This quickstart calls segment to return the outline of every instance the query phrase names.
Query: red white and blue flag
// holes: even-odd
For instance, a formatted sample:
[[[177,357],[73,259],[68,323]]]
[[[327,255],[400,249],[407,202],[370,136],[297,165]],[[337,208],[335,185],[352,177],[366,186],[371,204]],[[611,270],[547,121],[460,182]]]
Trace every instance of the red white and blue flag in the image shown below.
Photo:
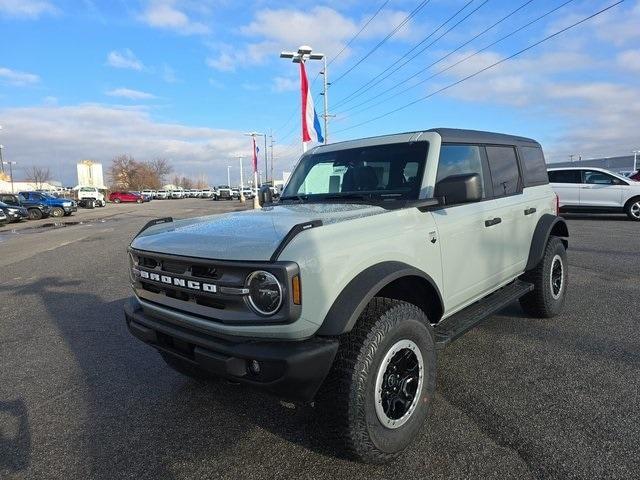
[[[256,145],[255,137],[252,137],[253,145],[253,159],[252,157],[253,171],[254,173],[257,172],[258,166],[258,149]]]
[[[322,134],[319,120],[314,107],[313,97],[310,91],[309,85],[305,69],[304,62],[300,62],[301,89],[302,99],[302,138],[303,142],[325,142]]]

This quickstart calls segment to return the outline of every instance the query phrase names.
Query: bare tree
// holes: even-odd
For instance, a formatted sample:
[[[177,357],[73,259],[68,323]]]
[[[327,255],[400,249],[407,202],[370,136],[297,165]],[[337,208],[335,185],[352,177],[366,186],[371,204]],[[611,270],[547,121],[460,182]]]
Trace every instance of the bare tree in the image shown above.
[[[137,173],[139,169],[140,165],[132,156],[124,154],[115,157],[109,169],[108,174],[111,180],[111,185],[117,189],[133,189],[135,186]]]
[[[186,189],[190,189],[194,188],[194,184],[192,180],[190,178],[183,176],[180,180],[180,181],[179,185],[183,188]]]
[[[26,174],[27,180],[34,183],[37,189],[42,189],[43,184],[51,180],[51,173],[49,169],[50,168],[33,166],[26,169]]]
[[[167,176],[173,172],[173,168],[166,159],[162,158],[157,158],[148,163],[149,165],[154,172],[157,177],[159,184],[163,184]]]

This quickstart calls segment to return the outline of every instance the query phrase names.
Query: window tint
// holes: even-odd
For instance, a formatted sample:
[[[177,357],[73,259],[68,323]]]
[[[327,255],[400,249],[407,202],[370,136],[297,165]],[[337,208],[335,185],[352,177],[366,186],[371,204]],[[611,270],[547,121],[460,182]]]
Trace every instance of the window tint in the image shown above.
[[[579,170],[554,170],[554,171],[548,171],[549,181],[553,183],[567,183],[576,184],[581,183],[581,174]]]
[[[529,186],[549,183],[546,164],[541,147],[520,147],[522,169],[525,185]]]
[[[616,185],[620,183],[617,179],[605,173],[597,171],[584,171],[584,183],[589,184],[612,185]]]
[[[483,188],[482,196],[485,197],[483,172],[482,165],[482,160],[479,146],[473,145],[450,145],[444,144],[441,148],[438,167],[436,182],[453,175],[470,174],[476,173],[479,174]]]
[[[503,146],[487,146],[486,148],[492,180],[494,197],[501,197],[521,192],[521,186],[520,177],[515,150],[513,147]]]

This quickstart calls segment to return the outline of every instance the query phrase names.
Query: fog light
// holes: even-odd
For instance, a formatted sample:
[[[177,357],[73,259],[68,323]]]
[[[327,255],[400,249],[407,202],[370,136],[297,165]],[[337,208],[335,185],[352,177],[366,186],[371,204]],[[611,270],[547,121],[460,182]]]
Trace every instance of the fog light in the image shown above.
[[[260,373],[261,369],[260,364],[257,360],[253,360],[250,362],[249,369],[251,373],[256,375]]]

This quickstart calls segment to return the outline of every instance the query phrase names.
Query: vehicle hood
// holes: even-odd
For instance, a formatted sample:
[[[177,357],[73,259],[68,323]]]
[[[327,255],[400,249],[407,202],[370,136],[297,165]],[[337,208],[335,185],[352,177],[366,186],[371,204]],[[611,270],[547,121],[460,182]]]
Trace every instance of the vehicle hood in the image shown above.
[[[324,225],[351,220],[357,218],[385,213],[386,209],[376,206],[352,204],[295,204],[293,205],[282,205],[219,215],[208,216],[176,221],[155,226],[144,231],[132,241],[131,246],[136,249],[154,252],[212,259],[228,260],[263,261],[269,260],[286,235],[295,225],[320,219]]]

